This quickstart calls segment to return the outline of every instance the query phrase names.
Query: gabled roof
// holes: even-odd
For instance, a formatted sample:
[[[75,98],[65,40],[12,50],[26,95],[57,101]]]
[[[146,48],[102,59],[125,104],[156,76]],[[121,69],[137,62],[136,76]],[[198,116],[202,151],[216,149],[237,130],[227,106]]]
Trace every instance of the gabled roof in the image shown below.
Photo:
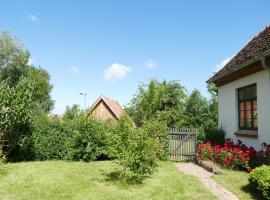
[[[98,104],[102,101],[107,105],[110,110],[115,116],[118,120],[119,119],[121,115],[124,111],[121,105],[116,101],[102,95],[93,103],[93,104],[90,108],[88,112],[90,113]]]
[[[211,77],[207,82],[210,83],[214,82],[240,69],[241,68],[253,63],[259,60],[262,55],[267,53],[270,52],[270,25],[269,25],[257,35],[245,46],[241,49],[239,53],[238,53],[220,70]]]

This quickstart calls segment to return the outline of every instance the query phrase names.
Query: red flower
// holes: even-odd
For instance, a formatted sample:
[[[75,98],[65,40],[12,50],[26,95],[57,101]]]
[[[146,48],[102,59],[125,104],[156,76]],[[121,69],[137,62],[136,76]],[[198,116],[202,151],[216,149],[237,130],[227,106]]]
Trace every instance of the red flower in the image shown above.
[[[251,167],[247,167],[247,169],[248,173],[252,172],[252,168]]]

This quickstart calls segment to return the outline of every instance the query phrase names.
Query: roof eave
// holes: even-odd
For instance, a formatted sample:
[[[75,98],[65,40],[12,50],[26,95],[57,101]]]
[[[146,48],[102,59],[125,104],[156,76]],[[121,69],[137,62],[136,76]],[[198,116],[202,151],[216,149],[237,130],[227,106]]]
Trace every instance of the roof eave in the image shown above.
[[[212,83],[216,84],[215,83],[215,82],[233,73],[250,65],[256,62],[261,60],[261,58],[265,57],[270,55],[270,49],[264,52],[265,53],[260,54],[257,56],[251,59],[240,65],[236,65],[232,67],[232,70],[230,70],[227,72],[221,75],[215,77],[215,76],[218,72],[215,74],[205,82],[209,84]]]

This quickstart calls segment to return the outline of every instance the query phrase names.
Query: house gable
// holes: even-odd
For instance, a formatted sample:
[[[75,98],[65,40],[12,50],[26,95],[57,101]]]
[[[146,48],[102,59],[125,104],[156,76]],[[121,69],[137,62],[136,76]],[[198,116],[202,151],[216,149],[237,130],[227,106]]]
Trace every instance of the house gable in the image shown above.
[[[115,101],[104,96],[100,96],[94,103],[90,108],[88,112],[88,115],[92,115],[98,120],[103,121],[112,120],[114,121],[119,119],[122,114],[124,110],[123,109],[118,102]]]

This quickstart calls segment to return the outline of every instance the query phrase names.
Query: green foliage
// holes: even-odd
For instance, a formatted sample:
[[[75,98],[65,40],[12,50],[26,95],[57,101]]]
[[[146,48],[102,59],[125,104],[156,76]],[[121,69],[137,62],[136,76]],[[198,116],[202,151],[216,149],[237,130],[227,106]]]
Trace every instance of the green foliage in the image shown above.
[[[265,199],[270,199],[270,166],[263,165],[265,166],[258,167],[253,170],[250,174],[249,181],[252,185],[256,187],[258,191],[260,191]]]
[[[201,93],[196,89],[190,94],[190,95],[187,99],[184,112],[184,118],[185,118],[184,122],[184,126],[187,127],[192,127],[197,128],[202,127],[207,120],[207,115],[208,103],[206,98],[202,97]]]
[[[175,126],[181,124],[183,109],[184,101],[186,96],[185,89],[179,83],[175,82],[166,82],[168,81],[159,82],[156,80],[151,80],[148,85],[143,84],[139,85],[138,92],[133,98],[131,102],[127,108],[126,107],[126,112],[132,117],[134,121],[138,126],[143,126],[144,122],[155,118],[166,121],[168,126]]]
[[[66,120],[73,120],[79,117],[83,112],[80,108],[80,106],[76,104],[74,105],[70,106],[72,107],[67,106],[63,117],[65,121]]]
[[[156,166],[159,157],[165,157],[164,149],[167,147],[160,143],[159,138],[163,141],[163,136],[160,131],[153,128],[153,124],[148,123],[146,127],[134,129],[132,123],[127,115],[122,115],[122,116],[115,128],[117,134],[114,135],[114,139],[116,148],[116,156],[120,165],[123,167],[125,173],[130,173],[134,176],[137,181],[141,181],[144,175],[153,173]]]
[[[33,87],[31,81],[26,78],[20,78],[20,79],[15,87],[11,87],[8,80],[1,81],[0,86],[0,134],[1,132],[0,138],[3,140],[7,140],[7,146],[3,147],[3,153],[7,156],[17,147],[20,139],[29,132],[30,124],[32,120],[32,114],[31,110],[33,91]]]
[[[32,129],[32,134],[27,143],[31,145],[29,149],[31,151],[26,153],[32,153],[34,160],[46,160],[61,159],[65,159],[68,152],[67,144],[72,133],[71,127],[67,124],[62,122],[56,118],[50,119],[45,116],[37,119],[34,123]]]
[[[110,147],[111,135],[111,130],[108,125],[104,124],[93,119],[86,119],[83,115],[77,119],[77,123],[73,129],[71,136],[69,140],[68,149],[68,159],[75,160],[79,160],[90,161],[95,160],[102,157],[108,157],[108,152]]]
[[[28,51],[24,50],[22,46],[16,39],[12,37],[12,35],[7,32],[3,32],[5,33],[0,34],[0,76],[1,74],[0,80],[8,80],[9,86],[16,87],[21,77],[25,77],[29,78],[32,82],[32,86],[34,87],[34,91],[32,97],[33,104],[32,105],[34,109],[39,109],[44,112],[50,111],[53,107],[54,102],[51,99],[50,93],[52,89],[52,85],[49,83],[50,77],[47,71],[41,68],[37,68],[33,66],[34,65],[29,63],[29,59],[30,55]]]
[[[225,131],[221,128],[213,128],[215,129],[209,128],[211,129],[206,129],[206,133],[205,138],[206,141],[209,141],[215,144],[223,145],[225,141]]]
[[[145,123],[142,129],[152,135],[150,136],[156,138],[159,142],[159,149],[157,153],[158,153],[158,158],[162,160],[167,160],[169,155],[169,131],[166,125],[166,122],[160,122],[156,120],[150,120]]]

